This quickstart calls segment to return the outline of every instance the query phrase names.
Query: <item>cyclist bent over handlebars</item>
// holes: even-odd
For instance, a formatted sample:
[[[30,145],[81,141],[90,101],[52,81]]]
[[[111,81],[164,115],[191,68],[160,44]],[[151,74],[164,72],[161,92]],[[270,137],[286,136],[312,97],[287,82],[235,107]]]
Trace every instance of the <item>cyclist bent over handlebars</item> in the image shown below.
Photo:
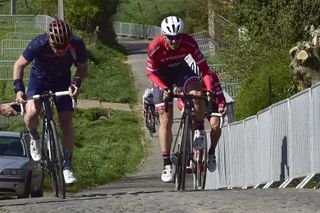
[[[37,129],[39,122],[38,116],[41,109],[41,104],[40,100],[31,100],[26,101],[25,96],[25,88],[23,82],[23,73],[26,66],[32,62],[32,66],[28,85],[27,98],[31,98],[32,96],[49,90],[53,92],[69,90],[72,97],[66,96],[56,97],[56,105],[58,113],[59,122],[62,130],[62,139],[64,150],[64,179],[67,184],[74,183],[76,179],[73,174],[71,163],[73,148],[75,140],[74,130],[72,122],[72,118],[73,110],[71,97],[76,98],[79,93],[81,82],[85,75],[87,70],[87,54],[83,40],[72,35],[72,31],[68,24],[61,20],[53,20],[48,27],[47,33],[38,36],[32,40],[14,65],[13,77],[14,81],[14,90],[16,94],[16,101],[22,103],[26,103],[26,113],[24,117],[24,121],[31,137],[30,146],[30,151],[32,158],[36,161],[41,160],[41,150],[39,142],[40,137]],[[71,68],[74,64],[77,68],[74,80],[71,82]]]
[[[193,95],[202,96],[202,86],[197,76],[184,60],[189,53],[193,57],[199,67],[204,82],[209,95],[211,92],[211,80],[208,74],[209,68],[202,53],[201,52],[196,41],[189,35],[182,33],[184,25],[183,21],[178,16],[169,16],[162,21],[161,26],[162,34],[154,38],[150,43],[148,47],[147,66],[147,76],[153,84],[154,88],[155,105],[160,117],[159,137],[160,141],[160,146],[164,162],[164,166],[161,177],[162,181],[167,182],[173,181],[173,175],[170,157],[170,151],[173,138],[172,134],[173,114],[173,101],[169,94],[173,91],[173,85],[183,88],[183,91]],[[195,116],[194,129],[200,131],[199,139],[203,138],[204,133],[204,101],[200,99],[194,100]],[[164,108],[164,102],[165,98],[169,100],[168,113]],[[211,100],[210,94],[207,99]]]

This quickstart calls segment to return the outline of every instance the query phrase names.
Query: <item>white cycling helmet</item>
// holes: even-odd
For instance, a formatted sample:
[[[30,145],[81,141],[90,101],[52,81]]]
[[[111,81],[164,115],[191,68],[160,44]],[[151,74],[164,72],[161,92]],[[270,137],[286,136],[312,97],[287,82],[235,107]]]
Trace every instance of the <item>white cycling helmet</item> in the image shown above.
[[[179,34],[183,31],[184,25],[184,23],[181,18],[180,18],[176,16],[170,16],[168,17],[167,17],[162,21],[161,26],[162,33],[166,35],[170,35],[174,36]]]

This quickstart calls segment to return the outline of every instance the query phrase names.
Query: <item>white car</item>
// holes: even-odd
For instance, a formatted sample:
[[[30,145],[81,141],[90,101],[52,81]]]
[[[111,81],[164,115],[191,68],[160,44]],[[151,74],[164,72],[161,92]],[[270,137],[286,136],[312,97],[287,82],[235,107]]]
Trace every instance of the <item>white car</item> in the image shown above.
[[[28,198],[30,194],[32,198],[33,197],[43,197],[43,170],[40,163],[33,161],[30,154],[29,149],[29,144],[30,138],[28,134],[23,132],[18,132],[0,131],[0,195],[15,195],[19,198]]]

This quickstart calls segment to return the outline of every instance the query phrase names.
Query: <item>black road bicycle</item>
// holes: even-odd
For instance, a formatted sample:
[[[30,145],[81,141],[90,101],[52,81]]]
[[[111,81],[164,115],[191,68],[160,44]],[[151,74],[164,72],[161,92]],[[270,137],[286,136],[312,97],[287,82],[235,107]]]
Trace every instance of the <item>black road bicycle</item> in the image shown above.
[[[157,120],[156,114],[155,107],[154,105],[150,105],[148,104],[145,111],[145,120],[146,126],[148,129],[151,137],[153,137],[153,135],[156,131],[155,127]]]
[[[62,145],[59,140],[56,126],[55,122],[53,118],[53,106],[55,101],[54,97],[59,96],[69,95],[69,91],[63,91],[54,93],[50,91],[46,91],[41,94],[32,96],[32,99],[40,99],[42,103],[42,112],[43,116],[42,135],[41,140],[42,154],[42,158],[41,160],[45,174],[49,174],[51,182],[53,192],[56,197],[64,198],[66,197],[64,177],[63,174],[63,163],[64,157]]]
[[[177,191],[185,190],[186,186],[186,174],[190,172],[186,171],[190,169],[193,176],[193,188],[196,190],[202,190],[205,188],[207,167],[207,140],[205,134],[204,141],[204,145],[202,149],[198,150],[193,148],[193,135],[192,124],[193,104],[192,99],[206,99],[206,96],[196,96],[185,93],[182,95],[171,95],[175,98],[180,98],[184,101],[185,105],[180,121],[177,136],[172,147],[172,153],[173,153],[171,157],[172,161],[175,166],[175,187]]]

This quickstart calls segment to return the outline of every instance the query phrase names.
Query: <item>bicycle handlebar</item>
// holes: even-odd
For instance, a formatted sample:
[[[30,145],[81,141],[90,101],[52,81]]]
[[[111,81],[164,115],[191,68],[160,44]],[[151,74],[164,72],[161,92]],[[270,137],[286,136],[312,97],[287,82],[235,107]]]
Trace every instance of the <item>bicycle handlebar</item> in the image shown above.
[[[204,95],[198,96],[186,93],[182,93],[184,94],[170,94],[170,97],[175,98],[180,98],[184,100],[191,99],[205,99],[203,100],[207,99],[207,95]],[[168,101],[169,97],[168,99],[164,101],[165,107],[165,112],[168,112]]]
[[[184,94],[172,94],[173,99],[174,98],[189,99],[207,99],[207,95],[203,95],[199,96],[186,93],[182,93]]]
[[[38,99],[46,97],[62,96],[69,95],[70,95],[70,92],[68,91],[64,91],[54,92],[54,93],[50,91],[49,92],[41,94],[35,95],[32,96],[32,99]]]
[[[49,91],[42,94],[34,95],[33,94],[32,99],[40,99],[46,97],[54,97],[63,96],[70,95],[70,93],[67,89],[67,91],[63,91],[53,92]],[[76,102],[74,98],[72,98],[72,108],[75,108],[76,106]]]

